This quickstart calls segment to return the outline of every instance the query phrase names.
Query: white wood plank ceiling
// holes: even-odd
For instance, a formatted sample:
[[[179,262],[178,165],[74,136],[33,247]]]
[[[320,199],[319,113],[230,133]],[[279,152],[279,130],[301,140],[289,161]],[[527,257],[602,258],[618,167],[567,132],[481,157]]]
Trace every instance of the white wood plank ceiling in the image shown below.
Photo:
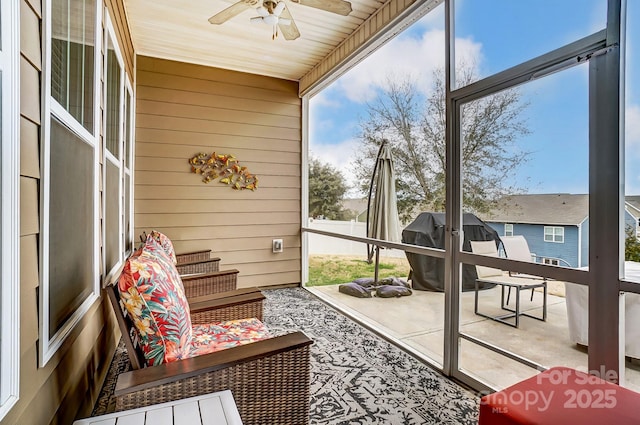
[[[348,17],[285,0],[301,35],[298,39],[290,41],[280,35],[272,41],[273,27],[260,23],[251,23],[250,19],[258,15],[255,9],[249,8],[220,25],[210,24],[207,19],[237,2],[232,0],[125,0],[125,4],[135,49],[138,54],[246,72],[297,81],[310,70],[374,13],[385,4],[387,0],[351,0],[352,10]]]

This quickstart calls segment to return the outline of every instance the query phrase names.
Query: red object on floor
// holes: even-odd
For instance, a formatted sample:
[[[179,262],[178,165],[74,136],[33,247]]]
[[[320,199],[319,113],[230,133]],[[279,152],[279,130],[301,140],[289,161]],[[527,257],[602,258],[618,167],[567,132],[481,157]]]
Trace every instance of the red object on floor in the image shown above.
[[[640,394],[604,380],[598,377],[566,367],[553,367],[537,375],[498,392],[482,397],[480,405],[479,425],[503,425],[526,424],[562,425],[575,423],[583,425],[596,424],[610,424],[623,425],[640,424]]]

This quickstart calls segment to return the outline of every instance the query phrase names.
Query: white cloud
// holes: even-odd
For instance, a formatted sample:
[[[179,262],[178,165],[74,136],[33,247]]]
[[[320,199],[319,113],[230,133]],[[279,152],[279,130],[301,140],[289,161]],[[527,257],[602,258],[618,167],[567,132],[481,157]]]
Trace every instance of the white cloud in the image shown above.
[[[631,195],[640,194],[640,105],[634,104],[628,104],[625,109],[625,154],[626,158],[625,171],[625,191],[627,195]]]
[[[640,157],[640,105],[634,104],[628,104],[625,109],[625,141],[627,152],[633,156]]]
[[[323,90],[312,97],[313,104],[316,106],[339,107],[340,103],[334,97],[329,94],[329,90]]]
[[[335,89],[343,92],[350,100],[361,103],[370,101],[375,97],[376,89],[385,87],[389,76],[403,77],[408,76],[415,80],[418,85],[418,89],[427,94],[432,86],[432,71],[437,68],[444,68],[445,38],[444,30],[431,30],[424,32],[419,38],[401,34],[364,60],[343,76],[336,82]],[[458,38],[456,42],[456,62],[462,61],[479,64],[481,59],[481,45],[469,39]]]
[[[321,162],[330,164],[335,168],[342,172],[348,185],[353,188],[357,185],[353,171],[354,167],[353,161],[356,151],[360,147],[360,142],[356,139],[348,139],[337,143],[316,143],[310,150],[310,157],[319,159]],[[348,196],[354,193],[353,189],[348,194]]]

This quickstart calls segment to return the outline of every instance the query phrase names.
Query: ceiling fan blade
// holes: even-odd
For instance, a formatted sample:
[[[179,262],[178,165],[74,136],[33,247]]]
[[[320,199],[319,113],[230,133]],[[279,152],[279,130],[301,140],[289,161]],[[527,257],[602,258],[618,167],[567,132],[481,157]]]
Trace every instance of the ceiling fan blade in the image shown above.
[[[254,17],[250,18],[250,22],[253,23],[260,23],[264,22],[263,19],[263,17],[259,16],[258,17]]]
[[[279,24],[282,25],[286,26],[290,26],[292,21],[291,20],[291,19],[284,18],[280,17],[278,21]]]
[[[286,40],[294,40],[300,37],[300,33],[294,21],[292,16],[289,11],[288,7],[285,7],[280,17],[278,27],[281,33]],[[287,20],[289,21],[288,25],[284,25]]]
[[[221,24],[234,17],[246,10],[257,3],[257,0],[241,0],[209,18],[209,22],[212,24]]]
[[[273,11],[273,14],[277,16],[280,16],[286,5],[284,2],[285,1],[279,1]]]
[[[343,0],[291,0],[292,2],[338,14],[345,16],[349,15],[352,10],[351,3],[347,1]]]
[[[257,7],[256,10],[258,14],[260,17],[264,17],[269,15],[269,13],[265,7],[264,9],[264,6],[260,5],[262,6]]]

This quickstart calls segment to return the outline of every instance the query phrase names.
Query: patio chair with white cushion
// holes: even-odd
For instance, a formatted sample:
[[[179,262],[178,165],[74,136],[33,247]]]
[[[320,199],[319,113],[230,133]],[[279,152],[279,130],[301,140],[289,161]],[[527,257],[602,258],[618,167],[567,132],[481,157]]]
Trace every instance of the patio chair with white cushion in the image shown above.
[[[514,260],[533,262],[537,262],[537,256],[530,251],[527,241],[522,235],[515,235],[513,236],[502,236],[501,238],[507,258]],[[567,261],[561,258],[544,256],[545,258],[558,261],[558,265],[569,267],[572,267]]]
[[[520,316],[527,316],[542,321],[546,321],[547,311],[547,280],[530,276],[513,276],[499,269],[476,265],[477,276],[475,288],[474,310],[475,314],[512,326],[518,328],[519,324]],[[508,311],[509,313],[498,316],[491,316],[479,311],[479,283],[486,283],[500,285],[501,289],[501,309]],[[542,317],[538,317],[521,311],[520,306],[520,290],[532,289],[532,299],[533,297],[533,290],[537,288],[542,288],[543,292]],[[496,241],[470,241],[472,252],[476,254],[498,257],[498,253]],[[505,287],[510,292],[512,288],[516,290],[516,295],[515,308],[508,307],[509,297],[505,304]],[[514,319],[514,323],[511,322],[507,319]]]

